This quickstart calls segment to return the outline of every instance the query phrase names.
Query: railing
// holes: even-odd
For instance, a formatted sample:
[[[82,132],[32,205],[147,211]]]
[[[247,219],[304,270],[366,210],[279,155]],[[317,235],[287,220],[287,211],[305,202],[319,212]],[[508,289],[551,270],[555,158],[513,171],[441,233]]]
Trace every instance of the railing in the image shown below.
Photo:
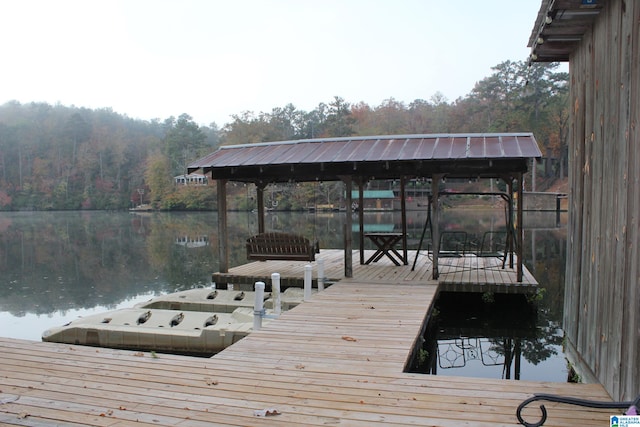
[[[537,394],[532,397],[522,402],[517,408],[516,415],[519,422],[526,427],[539,427],[543,425],[547,418],[547,411],[544,405],[540,405],[541,417],[539,421],[532,423],[526,422],[523,418],[521,413],[524,408],[531,403],[537,401],[543,401],[554,402],[585,407],[603,409],[627,409],[626,415],[636,415],[640,409],[640,394],[634,401],[618,402],[595,401],[561,396],[546,394]]]

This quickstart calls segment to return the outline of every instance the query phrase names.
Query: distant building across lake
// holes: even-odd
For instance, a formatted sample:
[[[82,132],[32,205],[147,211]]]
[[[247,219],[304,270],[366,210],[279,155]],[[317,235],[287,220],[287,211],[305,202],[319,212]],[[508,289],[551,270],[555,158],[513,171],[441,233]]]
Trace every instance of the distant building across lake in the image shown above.
[[[179,175],[174,177],[174,183],[177,185],[208,185],[208,177],[204,175],[195,173],[193,173],[186,175],[188,174]]]
[[[363,193],[364,210],[394,210],[394,202],[395,196],[393,190],[365,190]],[[359,195],[358,191],[352,191],[352,199],[357,203]]]

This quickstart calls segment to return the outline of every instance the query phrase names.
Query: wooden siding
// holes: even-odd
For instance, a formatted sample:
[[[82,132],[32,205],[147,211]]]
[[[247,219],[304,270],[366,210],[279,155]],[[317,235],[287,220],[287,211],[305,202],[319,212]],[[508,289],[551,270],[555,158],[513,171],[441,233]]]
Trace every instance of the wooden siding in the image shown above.
[[[639,117],[640,85],[640,1],[611,0],[606,2],[591,31],[587,32],[570,60],[571,90],[570,183],[571,187],[564,330],[579,355],[577,363],[584,362],[615,399],[633,399],[640,393],[640,312],[639,273],[640,255],[638,251],[640,202],[640,121]]]

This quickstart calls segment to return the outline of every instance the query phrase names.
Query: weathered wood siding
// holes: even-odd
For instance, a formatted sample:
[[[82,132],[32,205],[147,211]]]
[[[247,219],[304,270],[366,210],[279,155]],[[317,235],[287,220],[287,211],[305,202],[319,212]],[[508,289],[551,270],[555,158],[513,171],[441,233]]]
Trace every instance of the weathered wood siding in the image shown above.
[[[640,255],[638,251],[640,203],[640,105],[640,0],[611,0],[604,3],[604,8],[570,59],[572,118],[570,145],[571,164],[570,169],[570,207],[567,276],[565,303],[565,333],[582,360],[615,399],[633,399],[640,393],[640,310],[639,273]]]

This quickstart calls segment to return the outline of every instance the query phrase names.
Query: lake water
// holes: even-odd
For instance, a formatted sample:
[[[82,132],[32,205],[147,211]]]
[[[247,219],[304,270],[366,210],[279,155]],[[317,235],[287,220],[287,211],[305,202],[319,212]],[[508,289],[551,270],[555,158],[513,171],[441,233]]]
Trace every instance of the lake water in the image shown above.
[[[0,336],[39,341],[44,330],[85,315],[133,305],[157,295],[196,287],[211,286],[211,273],[218,270],[217,212],[132,214],[127,212],[73,211],[69,212],[0,212]],[[536,317],[537,331],[550,339],[534,342],[539,348],[523,352],[522,378],[566,382],[566,368],[561,346],[566,237],[565,218],[552,213],[525,213],[525,264],[545,289]],[[345,213],[302,213],[272,212],[265,217],[267,231],[291,231],[319,240],[322,248],[341,248]],[[503,214],[491,211],[447,210],[442,228],[450,230],[474,230],[480,232],[504,228]],[[257,233],[257,214],[250,212],[231,212],[228,219],[230,267],[246,263],[244,241],[249,236]],[[365,224],[376,229],[400,229],[400,212],[365,213]],[[408,239],[411,250],[417,248],[426,218],[426,212],[408,212]],[[474,376],[496,376],[488,370],[473,373],[480,369],[469,362],[467,369],[441,369],[437,374]]]

